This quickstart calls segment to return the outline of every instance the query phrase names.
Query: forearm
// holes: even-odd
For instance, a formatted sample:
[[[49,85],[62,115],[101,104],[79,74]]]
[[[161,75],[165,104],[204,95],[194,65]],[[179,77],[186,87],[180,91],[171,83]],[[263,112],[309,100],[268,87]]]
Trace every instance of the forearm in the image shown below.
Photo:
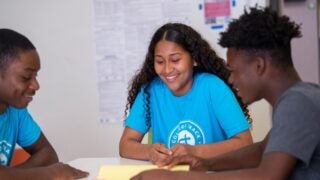
[[[47,166],[55,163],[58,162],[58,157],[55,151],[51,145],[42,132],[41,132],[40,136],[36,142],[30,146],[23,148],[31,155],[30,157],[27,161],[17,166],[19,168],[26,168],[43,166]]]
[[[37,180],[46,179],[50,179],[50,173],[44,168],[37,168],[25,169],[21,169],[5,167],[0,167],[0,171],[1,177],[2,180],[13,180],[11,179],[20,180]]]
[[[258,173],[260,172],[256,170],[258,169],[247,169],[243,170],[232,171],[216,172],[206,172],[194,171],[186,172],[180,171],[176,172],[172,172],[166,179],[183,180],[192,180],[196,179],[207,180],[222,180],[220,179],[227,180],[253,180],[267,178],[263,173]],[[157,179],[157,177],[161,177],[160,174],[158,176],[154,176],[153,179]]]
[[[56,153],[52,147],[50,146],[43,148],[34,154],[32,154],[28,160],[23,163],[16,166],[16,168],[26,168],[43,166],[47,166],[59,162],[58,157]]]
[[[149,154],[150,148],[151,150],[152,145],[147,144],[143,144],[134,140],[128,140],[126,141],[120,142],[119,153],[120,151],[120,156],[126,158],[144,160],[150,160]]]
[[[173,175],[176,176],[172,179],[179,180],[192,180],[196,179],[207,180],[222,180],[220,179],[227,180],[254,180],[259,179],[261,180],[265,178],[268,179],[266,175],[263,174],[265,173],[261,173],[256,169],[246,169],[242,170],[232,171],[216,172],[212,172],[210,173],[194,171],[188,172],[177,172]]]
[[[217,172],[207,173],[203,179],[218,180],[222,179],[225,180],[255,180],[260,179],[258,180],[269,179],[274,179],[269,177],[268,176],[265,172],[259,171],[259,169],[255,168],[252,169],[245,169],[230,171]]]
[[[229,139],[220,142],[208,144],[199,145],[193,146],[193,153],[192,155],[207,159],[208,158],[212,158],[217,156],[223,154],[233,151],[234,151],[249,145],[253,142],[251,134],[249,130],[242,132]]]
[[[230,170],[235,169],[250,168],[257,167],[261,161],[263,152],[263,148],[261,142],[259,142],[235,151],[227,153],[223,155],[214,158],[208,159],[207,158],[206,163],[209,168],[209,170],[213,171]]]
[[[212,158],[226,153],[240,149],[253,143],[251,142],[253,141],[243,141],[236,139],[232,139],[228,140],[216,143],[209,144],[197,145],[192,148],[194,149],[193,152],[195,154],[191,154],[202,158],[208,159],[206,158]]]
[[[173,172],[174,174],[172,177],[171,175],[172,179],[177,180],[193,180],[197,179],[206,180],[211,180],[211,178],[208,174],[208,173],[200,171],[187,171],[189,172],[181,171],[176,171],[178,172]]]

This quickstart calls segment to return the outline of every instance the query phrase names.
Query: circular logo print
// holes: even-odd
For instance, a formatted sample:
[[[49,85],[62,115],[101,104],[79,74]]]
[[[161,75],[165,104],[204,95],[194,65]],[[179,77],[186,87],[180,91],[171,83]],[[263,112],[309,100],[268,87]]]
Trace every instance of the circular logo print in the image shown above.
[[[181,121],[171,132],[169,137],[168,146],[167,144],[168,148],[174,147],[173,146],[178,143],[181,144],[195,145],[198,144],[205,144],[204,134],[203,132],[198,125],[193,122],[189,120],[184,120],[186,121]]]
[[[9,164],[8,163],[8,159],[10,151],[12,145],[8,143],[8,142],[4,140],[5,141],[1,141],[0,144],[0,164],[5,165]]]

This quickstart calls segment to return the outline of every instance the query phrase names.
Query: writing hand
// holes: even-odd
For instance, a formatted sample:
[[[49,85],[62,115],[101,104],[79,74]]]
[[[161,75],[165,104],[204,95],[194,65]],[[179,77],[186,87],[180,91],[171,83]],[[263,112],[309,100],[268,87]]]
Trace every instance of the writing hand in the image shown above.
[[[189,154],[190,155],[194,155],[195,151],[194,153],[194,146],[192,146],[185,144],[176,144],[175,146],[171,148],[172,153],[174,157],[176,156],[180,156]]]
[[[158,166],[164,166],[168,164],[171,160],[171,156],[172,152],[162,144],[160,143],[157,143],[153,144],[149,152],[150,161]]]

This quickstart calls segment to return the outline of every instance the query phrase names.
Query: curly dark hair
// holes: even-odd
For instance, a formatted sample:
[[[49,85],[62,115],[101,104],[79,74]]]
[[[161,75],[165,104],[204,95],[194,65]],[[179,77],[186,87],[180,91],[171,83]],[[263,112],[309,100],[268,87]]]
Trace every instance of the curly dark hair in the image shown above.
[[[145,97],[146,123],[149,128],[150,126],[151,115],[150,112],[150,96],[149,89],[151,82],[157,75],[154,68],[154,53],[156,44],[161,40],[165,39],[165,40],[177,43],[179,45],[188,52],[189,52],[191,57],[194,59],[198,66],[194,66],[194,73],[201,72],[207,72],[213,74],[217,76],[225,82],[233,91],[235,96],[236,94],[232,87],[227,80],[230,74],[229,70],[226,68],[226,64],[224,60],[218,56],[214,50],[210,46],[208,42],[202,38],[200,34],[190,27],[186,25],[179,23],[169,23],[162,26],[156,31],[151,40],[146,57],[141,69],[137,73],[133,78],[131,82],[129,89],[126,107],[125,111],[125,115],[127,115],[128,111],[132,106],[136,98],[138,93],[142,86],[143,86]],[[238,96],[236,96],[248,120],[251,124],[251,119],[248,112],[249,112],[247,108],[242,102]]]
[[[276,12],[271,10],[270,8],[264,8],[254,7],[249,9],[249,12],[245,10],[244,14],[240,16],[240,18],[232,21],[229,25],[227,30],[221,33],[221,38],[219,39],[219,43],[222,47],[229,48],[234,48],[247,51],[248,54],[255,55],[259,54],[262,55],[266,53],[271,57],[271,63],[281,68],[289,67],[293,66],[291,54],[291,45],[290,45],[292,38],[296,38],[301,37],[300,25],[299,25],[292,21],[285,15],[281,16]]]
[[[35,50],[34,46],[28,38],[21,34],[17,32],[10,29],[0,29],[0,70],[3,71],[7,68],[9,63],[17,57],[21,53],[30,50]]]

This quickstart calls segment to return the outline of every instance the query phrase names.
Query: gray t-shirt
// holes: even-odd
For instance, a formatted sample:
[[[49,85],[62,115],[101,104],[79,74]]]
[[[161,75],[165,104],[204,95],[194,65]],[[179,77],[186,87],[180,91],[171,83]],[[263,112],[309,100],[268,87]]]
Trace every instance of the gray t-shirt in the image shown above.
[[[298,82],[284,93],[282,95],[274,107],[273,116],[273,126],[271,130],[267,146],[264,153],[272,152],[274,151],[287,153],[299,159],[297,165],[291,175],[290,179],[296,179],[311,180],[320,179],[320,85],[303,82]]]

